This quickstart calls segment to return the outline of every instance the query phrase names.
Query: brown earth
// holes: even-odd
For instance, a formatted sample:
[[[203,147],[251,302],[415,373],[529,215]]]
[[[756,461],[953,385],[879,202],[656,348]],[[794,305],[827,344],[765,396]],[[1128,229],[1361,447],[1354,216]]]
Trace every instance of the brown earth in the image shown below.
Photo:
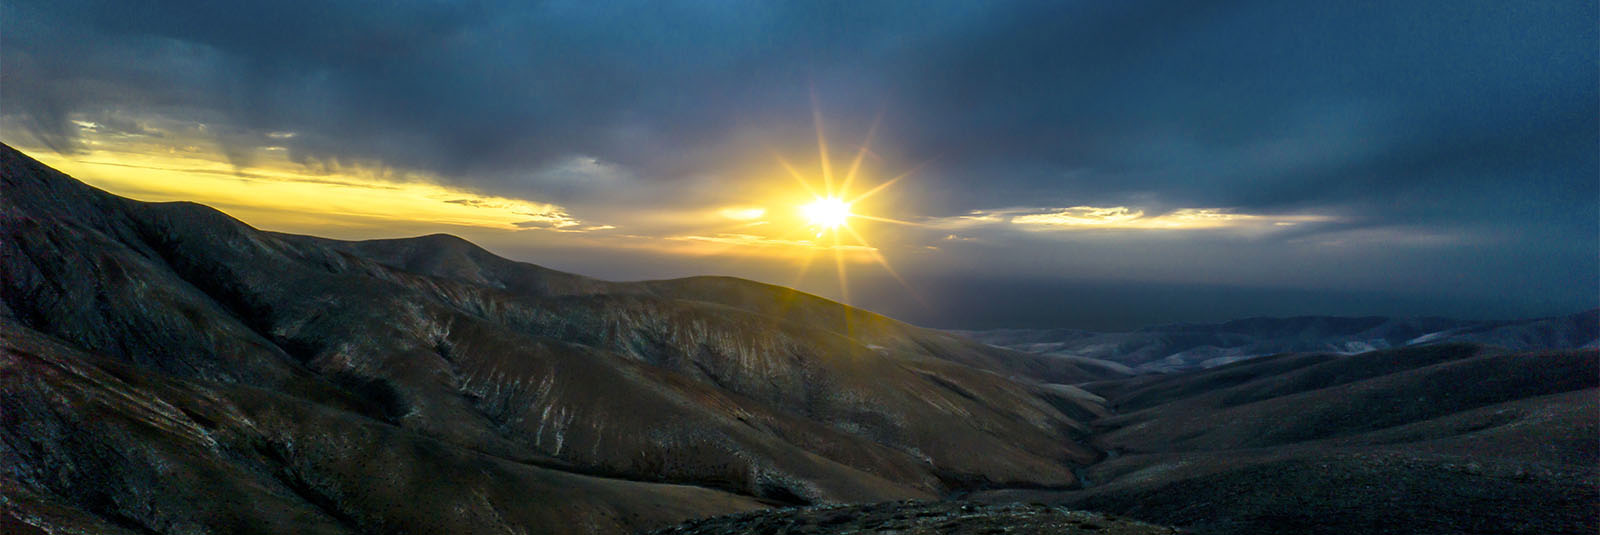
[[[1072,468],[1098,460],[1099,452],[1081,443],[1089,430],[1074,417],[1099,411],[1093,402],[1019,376],[1073,383],[1116,375],[1038,359],[904,323],[788,289],[726,277],[615,284],[505,260],[452,236],[348,242],[259,231],[200,204],[136,202],[93,189],[6,147],[0,149],[0,332],[6,348],[0,378],[0,466],[9,518],[60,519],[141,531],[280,531],[286,526],[364,531],[433,526],[461,532],[517,527],[550,531],[618,532],[770,504],[842,503],[933,497],[986,486],[1068,487],[1077,483]]]
[[[1600,524],[1600,352],[1577,350],[1514,353],[1472,344],[1447,344],[1380,351],[1357,355],[1304,354],[1267,357],[1192,373],[1143,377],[1084,385],[1105,397],[1117,414],[1094,422],[1094,444],[1108,452],[1110,458],[1083,471],[1086,488],[1066,491],[990,490],[971,496],[981,501],[1041,501],[1125,515],[1206,533],[1595,533]]]
[[[1085,361],[1019,353],[918,327],[785,288],[720,277],[625,283],[601,281],[503,259],[450,235],[354,243],[259,231],[202,205],[135,202],[95,190],[0,145],[0,531],[7,533],[315,533],[426,532],[633,533],[702,517],[668,532],[1103,532],[1161,533],[1168,529],[1082,512],[1092,510],[1210,533],[1594,533],[1600,525],[1600,353],[1590,350],[1510,351],[1477,344],[1432,344],[1358,354],[1283,354],[1188,373],[1133,376]]]
[[[1182,532],[1172,528],[1147,524],[1128,519],[1040,504],[982,504],[978,503],[906,501],[863,505],[823,506],[766,510],[688,522],[672,528],[655,531],[652,535],[731,535],[755,533],[795,534],[897,533],[907,535],[981,535],[1002,534],[1027,535],[1168,535]]]

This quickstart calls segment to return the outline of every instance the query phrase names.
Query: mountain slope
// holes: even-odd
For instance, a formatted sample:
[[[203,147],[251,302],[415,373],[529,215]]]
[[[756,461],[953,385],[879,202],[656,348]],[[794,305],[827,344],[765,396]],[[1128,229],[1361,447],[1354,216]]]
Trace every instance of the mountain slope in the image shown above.
[[[6,494],[13,501],[1,514],[46,530],[88,523],[96,533],[121,528],[130,532],[329,533],[396,531],[485,532],[536,526],[549,533],[625,532],[687,517],[762,507],[756,500],[700,488],[597,478],[516,462],[459,448],[394,426],[266,390],[230,384],[178,380],[79,352],[24,328],[0,324],[0,438]]]
[[[1083,471],[1086,489],[1067,491],[1000,491],[980,493],[981,500],[1048,501],[1192,528],[1201,533],[1591,533],[1600,528],[1600,420],[1600,352],[1589,350],[1518,352],[1478,345],[1457,343],[1410,347],[1352,355],[1290,354],[1261,358],[1190,373],[1148,376],[1085,385],[1118,413],[1093,422],[1095,443],[1109,452],[1108,459]]]
[[[1086,512],[1034,504],[989,505],[951,502],[892,502],[879,504],[790,508],[752,512],[690,522],[672,528],[655,531],[653,535],[728,535],[758,533],[805,533],[826,534],[893,533],[907,535],[987,535],[1001,533],[1019,535],[1171,535],[1180,533],[1177,529]]]
[[[1131,375],[1132,369],[1089,356],[1029,355],[910,325],[793,290],[720,276],[619,284],[504,259],[450,236],[354,242],[263,232],[195,203],[140,203],[98,191],[0,146],[0,530],[7,533],[380,532],[634,533],[692,519],[783,506],[919,499],[953,495],[996,501],[1047,501],[1195,528],[1202,533],[1589,533],[1600,527],[1594,507],[1600,482],[1600,351],[1526,351],[1533,344],[1582,342],[1597,325],[1589,316],[1468,326],[1375,319],[1241,320],[1223,330],[1188,325],[1117,340],[1081,336],[1099,355],[1175,367],[1160,349],[1227,339],[1324,342],[1355,332],[1399,349],[1277,354],[1183,373]],[[987,508],[970,518],[950,504],[853,507],[888,525],[922,513],[960,517],[954,527],[984,530],[1060,523],[1043,508]],[[842,531],[865,523],[822,524],[815,507],[682,525],[689,531],[775,525]]]
[[[54,340],[80,354],[51,350],[48,357],[114,367],[122,380],[172,383],[176,391],[204,390],[243,408],[245,418],[204,417],[224,428],[286,434],[282,441],[335,461],[308,464],[281,451],[172,461],[163,455],[117,459],[121,470],[147,474],[157,466],[189,463],[218,481],[202,486],[217,491],[203,510],[255,502],[231,488],[254,489],[261,474],[283,464],[321,489],[309,496],[291,493],[284,510],[321,510],[338,525],[388,525],[399,492],[351,501],[318,497],[358,495],[364,479],[428,468],[448,472],[463,463],[537,472],[508,478],[600,477],[602,488],[623,480],[686,484],[713,489],[694,513],[728,512],[753,504],[864,501],[926,497],[983,485],[1073,486],[1073,467],[1098,460],[1100,452],[1079,442],[1089,431],[1077,418],[1100,411],[1095,400],[1023,377],[1078,383],[1121,374],[1038,363],[1034,358],[909,325],[787,289],[722,277],[624,284],[599,281],[498,258],[462,240],[441,236],[353,243],[259,231],[206,207],[189,203],[140,203],[97,191],[5,147],[1,150],[0,313],[10,338]],[[144,503],[132,514],[112,498],[156,494],[161,478],[82,479],[64,487],[25,473],[49,472],[60,461],[44,448],[12,445],[0,451],[8,474],[31,497],[128,529],[165,531],[169,505]],[[71,414],[78,406],[28,389],[25,370],[51,365],[17,357],[6,364],[20,397],[6,400],[7,414]],[[140,426],[101,428],[69,419],[59,427],[110,444],[139,444]],[[348,456],[394,435],[416,445],[414,454]],[[126,398],[115,385],[96,381],[69,388],[96,398]],[[150,430],[154,444],[181,443],[191,425]],[[25,437],[40,420],[19,417],[2,420],[11,436]],[[117,418],[134,422],[152,419],[142,406],[115,406]],[[532,506],[506,524],[538,528],[541,508]],[[663,518],[660,514],[598,530],[634,529]],[[559,484],[528,484],[536,503]],[[631,516],[639,502],[624,500],[611,512]],[[61,450],[60,455],[101,456],[93,448]],[[268,430],[250,411],[275,414]],[[466,483],[494,500],[497,490]]]

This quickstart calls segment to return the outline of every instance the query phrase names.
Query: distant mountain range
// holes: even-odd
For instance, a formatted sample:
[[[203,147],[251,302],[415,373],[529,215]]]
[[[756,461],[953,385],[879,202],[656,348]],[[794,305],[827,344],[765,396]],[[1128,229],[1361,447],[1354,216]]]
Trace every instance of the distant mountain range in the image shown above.
[[[1118,334],[1046,331],[965,333],[1022,352],[904,323],[783,287],[724,277],[612,283],[507,260],[451,235],[353,242],[260,231],[200,204],[136,202],[96,190],[0,144],[0,533],[192,534],[207,533],[871,533],[1173,533],[1173,525],[1203,533],[1595,533],[1600,492],[1600,351],[1534,348],[1594,346],[1595,314],[1526,322],[1304,318],[1161,328]],[[1208,369],[1168,374],[1137,373],[1202,366]]]
[[[1004,329],[952,332],[998,347],[1065,360],[1083,367],[1096,366],[1125,373],[1166,372],[1208,368],[1247,359],[1281,353],[1314,352],[1349,354],[1406,346],[1446,342],[1468,342],[1515,350],[1600,348],[1600,308],[1567,316],[1507,321],[1473,321],[1432,318],[1348,317],[1314,316],[1283,318],[1252,318],[1212,324],[1175,324],[1155,326],[1127,332],[1098,332],[1069,329]]]

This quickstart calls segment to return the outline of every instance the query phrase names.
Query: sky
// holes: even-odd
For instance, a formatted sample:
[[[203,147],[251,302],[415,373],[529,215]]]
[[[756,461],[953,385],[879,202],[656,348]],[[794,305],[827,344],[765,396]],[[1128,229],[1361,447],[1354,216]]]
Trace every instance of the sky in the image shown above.
[[[1118,2],[683,2],[287,0],[251,3],[6,0],[0,3],[0,140],[97,187],[145,201],[190,200],[212,205],[258,228],[352,240],[451,232],[513,259],[616,281],[727,274],[795,287],[928,326],[1123,329],[1157,323],[1308,314],[1513,318],[1563,314],[1600,306],[1600,40],[1594,1]],[[843,224],[804,208],[821,197],[850,203]]]

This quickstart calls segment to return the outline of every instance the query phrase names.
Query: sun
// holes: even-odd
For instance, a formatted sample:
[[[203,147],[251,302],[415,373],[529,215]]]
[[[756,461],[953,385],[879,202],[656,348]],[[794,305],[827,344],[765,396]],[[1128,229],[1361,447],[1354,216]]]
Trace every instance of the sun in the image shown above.
[[[796,282],[803,279],[817,253],[831,251],[837,273],[840,294],[845,302],[849,301],[845,254],[866,254],[910,292],[910,287],[890,265],[878,248],[869,243],[855,223],[884,223],[913,226],[922,224],[862,213],[863,202],[894,185],[920,167],[885,180],[879,180],[872,186],[858,189],[865,159],[871,154],[870,145],[877,126],[876,120],[852,159],[836,175],[818,107],[813,101],[813,113],[817,132],[818,174],[803,173],[774,150],[776,161],[804,190],[797,205],[798,225],[782,238],[804,231],[815,236],[793,242],[803,246]]]
[[[820,230],[835,230],[841,226],[846,225],[851,215],[851,203],[835,197],[816,198],[817,199],[800,207],[801,212],[809,223]]]

